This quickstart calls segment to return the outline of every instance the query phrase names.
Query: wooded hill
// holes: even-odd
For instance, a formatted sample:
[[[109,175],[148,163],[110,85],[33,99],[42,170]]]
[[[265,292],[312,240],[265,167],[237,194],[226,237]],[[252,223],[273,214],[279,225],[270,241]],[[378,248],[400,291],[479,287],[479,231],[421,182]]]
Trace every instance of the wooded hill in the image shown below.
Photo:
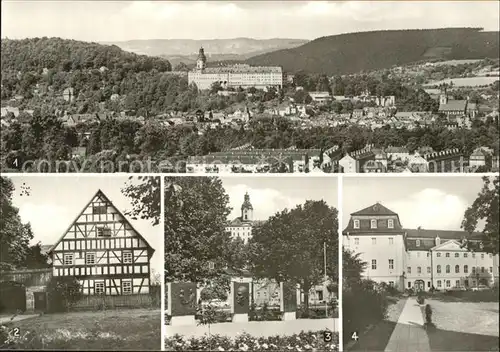
[[[332,75],[337,74],[347,74],[370,70],[389,68],[395,65],[402,65],[424,60],[443,59],[474,59],[499,58],[499,32],[483,32],[481,28],[448,28],[446,29],[414,30],[396,30],[353,33],[322,37],[314,40],[296,48],[277,51],[249,58],[246,63],[253,65],[275,65],[282,66],[286,72],[297,72],[301,70]]]

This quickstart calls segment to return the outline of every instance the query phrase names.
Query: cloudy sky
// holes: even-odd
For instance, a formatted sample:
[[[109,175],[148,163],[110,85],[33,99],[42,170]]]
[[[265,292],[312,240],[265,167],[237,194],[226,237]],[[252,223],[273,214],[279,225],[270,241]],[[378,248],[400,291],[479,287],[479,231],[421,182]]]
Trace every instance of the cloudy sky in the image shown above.
[[[345,227],[352,213],[379,202],[391,210],[399,214],[403,227],[416,229],[420,225],[423,229],[444,230],[459,230],[466,209],[473,203],[483,186],[483,182],[480,176],[470,176],[462,177],[399,177],[378,177],[374,178],[358,177],[343,178],[343,190],[342,194],[344,210],[342,226]]]
[[[113,176],[107,175],[102,177],[80,176],[52,176],[44,175],[43,177],[17,176],[10,177],[16,189],[13,198],[13,204],[18,207],[22,222],[30,222],[35,236],[32,242],[35,244],[40,241],[45,245],[54,244],[63,234],[99,189],[103,192],[118,209],[123,213],[132,208],[130,200],[122,194],[121,190],[128,180],[128,176]],[[132,225],[148,242],[156,250],[152,258],[151,266],[157,271],[162,270],[163,266],[163,235],[161,226],[153,226],[148,220],[133,220],[125,215]],[[31,189],[29,196],[20,194],[24,184]]]
[[[243,202],[245,193],[248,192],[254,211],[254,219],[259,220],[265,220],[286,208],[291,209],[300,204],[304,204],[308,200],[323,200],[329,205],[337,208],[338,202],[338,185],[336,177],[310,177],[306,178],[292,177],[221,177],[224,187],[230,199],[230,206],[234,209],[229,217],[231,220],[241,215],[241,206]]]
[[[137,39],[211,39],[245,37],[262,38],[286,38],[309,39],[342,33],[386,29],[409,29],[455,27],[481,27],[487,30],[499,30],[499,1],[407,1],[403,2],[387,1],[212,1],[199,2],[195,1],[63,1],[17,1],[1,1],[2,36],[14,39],[30,37],[60,37],[88,41],[117,41]]]

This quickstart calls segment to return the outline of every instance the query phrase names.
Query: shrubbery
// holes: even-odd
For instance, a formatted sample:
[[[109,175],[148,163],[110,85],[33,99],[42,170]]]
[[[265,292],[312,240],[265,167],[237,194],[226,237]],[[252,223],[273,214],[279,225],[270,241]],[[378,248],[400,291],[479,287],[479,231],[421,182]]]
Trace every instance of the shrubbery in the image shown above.
[[[344,340],[348,341],[354,331],[363,331],[368,325],[377,323],[386,317],[388,305],[388,301],[385,293],[378,284],[370,280],[360,280],[356,282],[350,282],[349,285],[344,285],[342,298],[343,310],[343,332]]]
[[[81,286],[77,279],[73,277],[53,277],[49,283],[47,287],[49,302],[49,310],[52,312],[59,312],[66,311],[76,302],[82,297]]]
[[[188,338],[178,335],[165,339],[165,350],[170,351],[206,351],[210,350],[217,351],[282,351],[286,350],[305,351],[338,351],[338,336],[335,332],[332,337],[332,341],[324,342],[324,331],[318,332],[303,332],[289,336],[255,337],[245,333],[233,339],[228,337],[218,335],[206,336],[199,338]]]

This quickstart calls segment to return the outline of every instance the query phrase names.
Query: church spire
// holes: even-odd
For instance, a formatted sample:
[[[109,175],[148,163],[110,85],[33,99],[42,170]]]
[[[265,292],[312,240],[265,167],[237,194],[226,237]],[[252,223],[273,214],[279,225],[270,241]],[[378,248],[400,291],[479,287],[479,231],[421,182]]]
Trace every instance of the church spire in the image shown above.
[[[243,221],[252,221],[253,219],[253,207],[250,201],[250,197],[247,191],[244,197],[244,201],[241,207],[241,217]]]
[[[206,67],[206,57],[205,55],[203,46],[201,46],[199,50],[199,54],[197,60],[197,69],[202,70]]]

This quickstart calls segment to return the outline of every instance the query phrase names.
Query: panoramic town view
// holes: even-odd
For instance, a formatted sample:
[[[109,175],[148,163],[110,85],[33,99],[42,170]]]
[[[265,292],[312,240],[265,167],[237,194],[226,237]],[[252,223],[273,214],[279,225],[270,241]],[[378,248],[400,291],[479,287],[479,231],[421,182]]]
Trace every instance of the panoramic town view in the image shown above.
[[[315,2],[294,2],[289,6],[279,2],[118,2],[101,3],[77,2],[79,11],[72,11],[74,2],[7,2],[2,3],[1,98],[1,167],[3,172],[131,172],[234,173],[494,172],[498,171],[499,61],[498,4],[494,2],[401,3]],[[266,30],[266,19],[279,13],[283,18],[283,26]],[[455,14],[446,26],[437,14],[445,11]],[[51,26],[42,27],[37,18],[42,12]],[[83,20],[98,13],[97,26]],[[224,26],[215,18],[233,16]],[[142,31],[131,31],[130,22]]]
[[[199,176],[195,177],[168,177],[165,181],[165,308],[165,346],[167,350],[192,350],[202,346],[209,350],[223,351],[244,350],[282,350],[291,345],[300,349],[338,350],[338,249],[338,187],[336,178],[261,178],[241,177],[224,178]]]

